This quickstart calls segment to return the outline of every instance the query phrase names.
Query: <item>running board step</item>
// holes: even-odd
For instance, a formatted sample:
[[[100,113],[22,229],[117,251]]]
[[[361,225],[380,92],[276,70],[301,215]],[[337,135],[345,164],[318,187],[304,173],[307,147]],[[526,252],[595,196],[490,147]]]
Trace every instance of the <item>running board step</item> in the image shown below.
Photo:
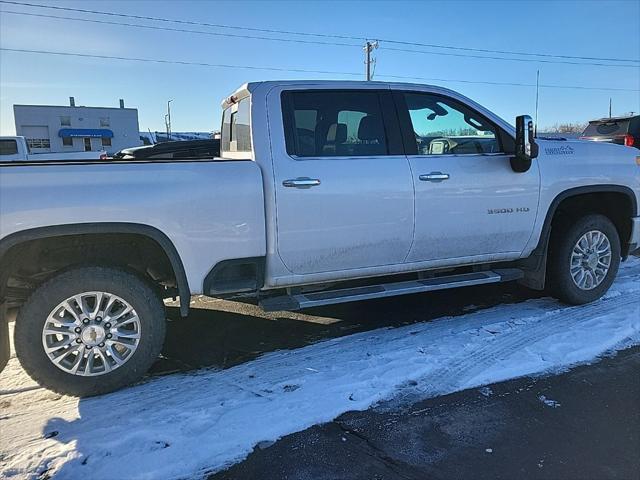
[[[260,301],[259,305],[266,311],[289,311],[318,306],[356,301],[400,295],[417,293],[468,286],[510,281],[519,279],[523,277],[523,271],[518,269],[496,269],[492,270],[399,282],[334,290],[303,293],[267,298]]]

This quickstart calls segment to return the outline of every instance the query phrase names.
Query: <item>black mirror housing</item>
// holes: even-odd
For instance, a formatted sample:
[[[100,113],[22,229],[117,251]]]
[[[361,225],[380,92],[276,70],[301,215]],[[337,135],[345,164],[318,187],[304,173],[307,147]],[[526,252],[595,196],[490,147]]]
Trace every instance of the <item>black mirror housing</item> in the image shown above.
[[[526,172],[530,169],[532,160],[538,156],[539,148],[535,140],[534,126],[532,118],[527,115],[516,116],[516,125],[515,156],[510,159],[511,166],[514,171],[520,173]]]

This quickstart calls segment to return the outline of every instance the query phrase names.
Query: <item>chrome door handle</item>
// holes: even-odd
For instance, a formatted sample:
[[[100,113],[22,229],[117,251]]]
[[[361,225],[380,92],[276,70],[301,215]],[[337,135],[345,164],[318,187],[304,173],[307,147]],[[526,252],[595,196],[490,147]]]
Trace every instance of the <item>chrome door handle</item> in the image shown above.
[[[420,175],[419,178],[421,181],[440,182],[446,180],[450,178],[449,174],[444,173],[440,172],[430,172],[432,173]]]
[[[282,184],[284,187],[289,187],[306,189],[315,186],[320,185],[320,179],[314,179],[306,177],[298,177],[298,178],[286,180],[283,181]]]

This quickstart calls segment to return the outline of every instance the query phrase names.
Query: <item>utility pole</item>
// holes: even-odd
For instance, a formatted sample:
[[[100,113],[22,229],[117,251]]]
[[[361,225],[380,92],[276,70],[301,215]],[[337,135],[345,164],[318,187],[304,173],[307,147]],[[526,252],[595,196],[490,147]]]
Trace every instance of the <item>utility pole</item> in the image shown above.
[[[610,96],[609,107],[609,118],[613,117],[612,116],[612,99]]]
[[[367,81],[372,81],[372,72],[371,65],[376,62],[372,59],[371,54],[373,50],[378,48],[378,41],[367,41],[364,47],[365,54],[366,76]]]
[[[537,135],[538,121],[538,114],[539,94],[539,78],[540,74],[539,70],[537,70],[536,83],[536,91],[535,112],[535,135]]]

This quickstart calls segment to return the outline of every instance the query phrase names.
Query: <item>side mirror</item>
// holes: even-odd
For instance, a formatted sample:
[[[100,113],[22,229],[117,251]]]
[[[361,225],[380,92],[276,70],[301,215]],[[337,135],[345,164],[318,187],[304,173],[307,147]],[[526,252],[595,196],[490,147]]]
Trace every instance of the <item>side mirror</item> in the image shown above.
[[[533,120],[530,116],[526,115],[516,117],[515,156],[510,159],[511,166],[514,171],[520,173],[526,172],[530,169],[532,160],[538,156],[538,146],[535,141]]]

